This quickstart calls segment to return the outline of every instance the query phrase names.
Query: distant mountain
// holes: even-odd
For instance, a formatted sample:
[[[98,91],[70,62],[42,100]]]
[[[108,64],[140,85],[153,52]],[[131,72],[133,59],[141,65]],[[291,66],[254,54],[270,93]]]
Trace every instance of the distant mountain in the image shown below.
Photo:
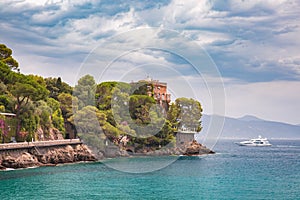
[[[251,115],[246,115],[240,118],[236,118],[239,120],[246,121],[265,121],[261,119]]]
[[[280,122],[268,121],[260,119],[254,116],[247,115],[241,118],[235,118],[225,117],[224,127],[221,133],[220,137],[225,138],[251,138],[259,136],[257,135],[262,135],[263,137],[272,138],[284,138],[291,139],[300,138],[300,126]],[[203,129],[200,134],[201,136],[208,134],[208,129],[211,119],[211,115],[203,115],[202,119],[202,123]]]

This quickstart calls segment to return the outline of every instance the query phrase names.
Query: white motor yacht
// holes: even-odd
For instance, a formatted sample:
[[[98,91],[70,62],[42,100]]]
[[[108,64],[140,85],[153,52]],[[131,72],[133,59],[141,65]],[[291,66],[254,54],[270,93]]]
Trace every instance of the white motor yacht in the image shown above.
[[[270,144],[268,140],[266,139],[268,138],[263,138],[260,136],[257,138],[251,139],[247,141],[237,142],[235,143],[241,146],[270,146],[273,144]]]

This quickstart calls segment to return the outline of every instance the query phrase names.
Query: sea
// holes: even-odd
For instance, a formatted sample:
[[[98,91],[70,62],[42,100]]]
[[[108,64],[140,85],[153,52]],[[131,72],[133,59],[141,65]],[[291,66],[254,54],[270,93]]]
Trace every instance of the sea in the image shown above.
[[[217,154],[192,157],[181,156],[139,157],[110,159],[100,162],[68,164],[52,167],[44,167],[4,171],[0,172],[0,200],[13,199],[108,199],[125,200],[172,199],[176,200],[197,199],[289,199],[300,199],[300,140],[269,140],[273,145],[269,147],[242,147],[235,144],[236,140],[219,140],[213,149]]]

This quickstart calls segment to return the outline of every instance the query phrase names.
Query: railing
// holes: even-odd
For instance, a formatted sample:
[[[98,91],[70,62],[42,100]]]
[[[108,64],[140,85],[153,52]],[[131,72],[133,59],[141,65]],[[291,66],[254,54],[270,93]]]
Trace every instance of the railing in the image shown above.
[[[81,144],[83,143],[78,139],[66,139],[64,140],[60,140],[42,141],[28,142],[12,143],[8,143],[0,144],[0,150],[11,149],[20,149],[25,148],[42,147],[57,146],[64,145]]]
[[[177,130],[179,131],[177,132],[188,133],[195,133],[193,134],[197,133],[196,128],[191,128],[193,129],[189,128],[181,128]]]

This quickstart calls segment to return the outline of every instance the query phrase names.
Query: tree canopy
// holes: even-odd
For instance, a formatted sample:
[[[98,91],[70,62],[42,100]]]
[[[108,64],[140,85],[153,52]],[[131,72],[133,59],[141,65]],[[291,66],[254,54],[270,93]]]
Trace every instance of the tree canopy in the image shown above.
[[[76,84],[73,91],[73,95],[78,98],[78,105],[79,109],[89,105],[94,106],[95,106],[95,98],[96,84],[93,76],[89,75],[85,75],[79,79],[77,85]]]
[[[171,111],[169,115],[170,116],[172,120],[176,125],[178,129],[187,130],[191,130],[199,132],[201,129],[201,121],[200,121],[202,114],[202,108],[200,102],[197,101],[193,99],[190,99],[182,97],[175,100],[175,107],[173,106]]]
[[[0,44],[0,61],[4,62],[4,63],[12,69],[15,70],[19,71],[19,65],[17,61],[12,57],[12,50],[5,45],[4,44]]]

